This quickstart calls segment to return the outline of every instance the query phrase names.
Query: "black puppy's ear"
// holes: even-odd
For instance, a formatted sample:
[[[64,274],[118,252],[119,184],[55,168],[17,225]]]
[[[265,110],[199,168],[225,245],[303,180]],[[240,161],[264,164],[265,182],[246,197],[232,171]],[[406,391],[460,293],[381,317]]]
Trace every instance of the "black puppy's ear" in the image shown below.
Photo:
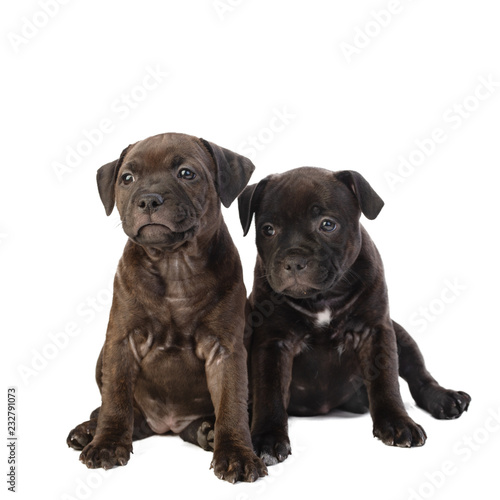
[[[248,158],[216,145],[201,138],[200,140],[213,158],[217,167],[216,178],[216,188],[223,205],[228,208],[246,186],[255,168],[252,162]]]
[[[244,231],[244,236],[246,236],[250,228],[253,216],[259,204],[264,189],[269,179],[265,178],[259,182],[259,183],[247,186],[238,198],[239,215],[241,224]]]
[[[108,216],[112,213],[115,202],[115,184],[118,172],[125,156],[131,145],[124,149],[118,159],[103,166],[98,169],[96,178],[97,178],[98,191],[102,202],[105,208],[106,214]]]
[[[362,212],[368,219],[372,220],[376,218],[384,205],[383,201],[362,175],[355,171],[346,170],[344,171],[335,172],[336,178],[345,184],[354,194],[357,198]]]

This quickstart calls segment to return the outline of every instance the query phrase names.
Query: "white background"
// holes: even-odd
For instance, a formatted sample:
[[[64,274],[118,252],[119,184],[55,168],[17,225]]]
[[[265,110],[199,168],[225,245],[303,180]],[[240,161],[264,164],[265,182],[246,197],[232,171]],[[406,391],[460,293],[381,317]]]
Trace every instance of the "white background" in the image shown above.
[[[0,241],[3,388],[18,387],[18,499],[120,498],[121,494],[162,498],[257,499],[277,498],[370,498],[395,500],[414,498],[470,498],[482,491],[496,492],[500,427],[498,384],[498,240],[497,231],[500,110],[499,7],[494,0],[309,1],[221,0],[217,9],[212,1],[71,1],[51,7],[51,17],[43,14],[42,1],[25,0],[4,5],[2,19],[2,159]],[[363,221],[384,258],[393,317],[407,327],[420,345],[432,373],[445,386],[471,393],[470,411],[457,421],[438,421],[415,407],[404,383],[400,386],[410,415],[427,430],[428,442],[422,449],[390,449],[372,437],[370,417],[342,414],[289,420],[293,455],[255,484],[230,485],[218,480],[209,469],[211,455],[174,437],[154,437],[137,444],[128,466],[103,473],[87,470],[65,443],[67,433],[101,403],[93,371],[104,337],[109,307],[109,285],[126,240],[115,212],[107,219],[95,186],[96,169],[117,157],[129,143],[166,131],[185,132],[251,155],[257,167],[252,183],[271,173],[305,165],[360,171],[387,203],[376,221]],[[255,253],[253,232],[244,240],[234,204],[224,214],[242,258],[248,290],[251,286]],[[386,173],[397,173],[402,158],[412,158],[417,165],[392,189]],[[58,177],[53,166],[65,163],[70,147],[86,152],[80,162]],[[85,144],[85,135],[103,123],[107,132],[93,135],[94,144]],[[415,140],[428,144],[428,155],[418,154]],[[147,69],[160,71],[155,88]],[[437,127],[441,144],[428,143]],[[1,459],[6,473],[8,449],[4,445]],[[488,95],[480,80],[493,82]],[[433,316],[423,319],[421,308],[428,308]],[[274,119],[278,113],[289,116],[283,122]],[[248,144],[256,136],[258,150]]]

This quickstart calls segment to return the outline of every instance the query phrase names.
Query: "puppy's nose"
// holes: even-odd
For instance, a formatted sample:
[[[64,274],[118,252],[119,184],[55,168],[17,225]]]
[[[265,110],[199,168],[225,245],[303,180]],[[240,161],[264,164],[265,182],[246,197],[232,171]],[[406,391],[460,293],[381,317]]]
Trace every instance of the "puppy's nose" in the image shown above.
[[[164,200],[162,196],[158,194],[154,193],[145,194],[140,197],[138,201],[138,207],[144,212],[154,213],[164,202]]]
[[[288,256],[284,259],[283,264],[285,271],[292,272],[300,272],[307,268],[307,260],[305,257],[292,255],[293,256]]]

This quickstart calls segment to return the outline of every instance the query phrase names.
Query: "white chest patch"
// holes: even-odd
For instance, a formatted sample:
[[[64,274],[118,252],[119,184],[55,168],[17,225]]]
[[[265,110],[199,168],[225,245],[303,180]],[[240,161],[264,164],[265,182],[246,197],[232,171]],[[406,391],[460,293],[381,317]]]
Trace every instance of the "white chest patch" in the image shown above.
[[[326,326],[330,324],[332,317],[331,309],[327,308],[317,313],[316,316],[315,322],[317,326]]]

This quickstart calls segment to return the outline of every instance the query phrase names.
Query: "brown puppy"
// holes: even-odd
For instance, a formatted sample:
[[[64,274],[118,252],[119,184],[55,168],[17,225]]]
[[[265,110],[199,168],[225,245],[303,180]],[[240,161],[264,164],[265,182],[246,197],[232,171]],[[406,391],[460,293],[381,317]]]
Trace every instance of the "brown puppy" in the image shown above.
[[[79,459],[90,468],[124,465],[128,462],[133,440],[171,431],[192,442],[214,452],[212,465],[217,476],[230,482],[255,480],[266,473],[266,468],[253,451],[248,424],[246,354],[244,338],[246,296],[239,257],[222,217],[220,203],[228,207],[246,185],[254,169],[253,164],[246,158],[201,139],[182,134],[162,134],[138,142],[126,148],[118,159],[100,168],[97,174],[99,192],[108,216],[116,203],[125,232],[129,237],[115,277],[113,299],[106,338],[96,369],[96,378],[102,397],[102,406],[92,413],[91,419],[70,431],[68,445],[82,451]]]
[[[268,466],[284,460],[290,452],[286,415],[322,415],[335,408],[356,412],[370,411],[373,421],[373,433],[386,444],[406,447],[423,445],[427,436],[422,428],[408,416],[399,393],[398,372],[407,381],[416,403],[437,418],[458,418],[469,405],[470,395],[442,388],[426,369],[418,347],[407,332],[390,318],[386,285],[381,258],[373,242],[359,222],[361,213],[373,220],[382,208],[383,202],[360,173],[349,171],[332,172],[324,169],[304,167],[269,177],[245,189],[239,199],[240,217],[246,235],[255,212],[258,256],[255,271],[254,285],[250,300],[253,310],[250,320],[252,324],[251,375],[253,405],[252,436],[255,450]]]

